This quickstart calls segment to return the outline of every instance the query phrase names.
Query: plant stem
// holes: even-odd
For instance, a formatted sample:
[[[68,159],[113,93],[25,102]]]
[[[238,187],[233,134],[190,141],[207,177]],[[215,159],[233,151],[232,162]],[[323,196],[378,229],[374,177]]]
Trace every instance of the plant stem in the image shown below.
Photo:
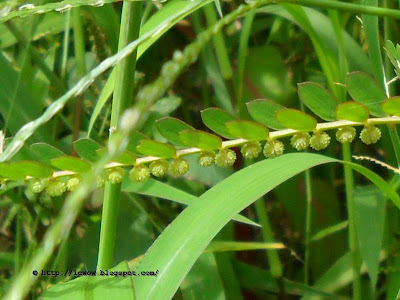
[[[120,197],[120,193],[121,185],[107,182],[105,186],[103,207],[101,228],[98,260],[97,269],[100,270],[108,269],[112,267],[114,249],[117,224],[118,209]],[[116,128],[122,113],[132,103],[133,86],[136,67],[136,50],[130,55],[116,66],[116,82],[113,97],[111,119],[111,129]],[[120,51],[124,48],[132,41],[138,38],[140,30],[140,19],[143,1],[135,1],[133,2],[124,2],[122,12],[118,51]],[[110,139],[113,131],[111,130]]]
[[[347,208],[349,224],[349,246],[352,257],[353,284],[353,300],[361,300],[361,274],[360,276],[361,262],[355,225],[355,213],[353,193],[354,187],[354,179],[353,174],[351,169],[348,165],[344,165],[345,190],[346,194],[347,204]],[[346,143],[342,145],[343,160],[351,162],[351,153],[350,144]]]
[[[15,251],[15,273],[17,274],[21,268],[22,264],[21,250],[22,246],[22,208],[21,206],[18,210],[16,218],[16,232]]]
[[[221,73],[224,79],[230,79],[233,73],[232,68],[229,61],[229,57],[223,36],[221,33],[217,33],[213,38],[213,42],[215,49],[217,58],[220,68]],[[204,7],[205,14],[207,21],[209,28],[216,23],[218,19],[213,2]]]
[[[311,235],[312,213],[312,192],[311,173],[309,169],[308,168],[305,172],[306,197],[306,215],[305,238],[305,252],[304,275],[304,283],[309,286],[310,280],[310,243]]]
[[[257,217],[261,226],[262,233],[264,242],[274,242],[272,229],[271,227],[269,218],[266,209],[263,197],[255,202],[255,206]],[[278,253],[276,249],[267,249],[266,252],[268,257],[269,265],[270,263],[271,274],[277,279],[281,278],[283,274],[282,264],[279,257]]]

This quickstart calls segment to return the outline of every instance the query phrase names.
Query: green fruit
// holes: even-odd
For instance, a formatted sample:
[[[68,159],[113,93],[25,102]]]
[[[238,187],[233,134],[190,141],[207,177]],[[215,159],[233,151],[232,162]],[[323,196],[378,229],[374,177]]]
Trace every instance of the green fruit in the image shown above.
[[[56,179],[52,180],[50,180],[48,185],[46,188],[46,192],[49,196],[53,197],[60,196],[66,191],[66,187],[65,183],[60,180]]]
[[[308,148],[310,143],[310,137],[309,133],[305,132],[299,132],[301,133],[296,133],[291,139],[291,144],[295,149],[299,151],[304,150]]]
[[[324,149],[329,145],[331,137],[326,133],[324,132],[315,132],[311,138],[310,140],[310,144],[311,148],[318,151]]]
[[[189,163],[184,159],[180,158],[176,158],[170,163],[169,167],[169,171],[172,176],[177,177],[184,175],[189,169]]]
[[[281,142],[277,140],[270,140],[265,144],[263,152],[266,158],[274,158],[279,156],[283,154],[284,152],[284,144]]]
[[[364,127],[360,134],[360,137],[361,141],[368,145],[370,144],[374,144],[379,141],[380,137],[381,137],[381,133],[380,129],[376,127],[371,125],[368,125]]]
[[[339,128],[337,132],[336,133],[336,139],[341,143],[351,143],[354,139],[356,135],[356,131],[354,127],[348,126],[344,126],[346,127]]]
[[[168,168],[168,162],[164,160],[159,160],[152,162],[150,165],[150,173],[156,177],[164,177],[167,172]]]
[[[129,173],[129,177],[131,181],[136,182],[143,182],[147,180],[150,176],[150,171],[148,167],[144,165],[136,165]]]
[[[218,154],[216,155],[215,160],[216,165],[220,167],[225,168],[232,166],[236,160],[236,156],[235,152],[229,149],[222,149],[224,150],[220,150]]]
[[[37,178],[33,178],[28,180],[28,186],[33,193],[39,193],[43,191],[48,185],[49,183],[49,179],[47,178],[43,178],[39,179]]]
[[[74,191],[79,185],[81,181],[82,180],[78,177],[76,176],[69,178],[66,184],[66,190],[69,191]]]
[[[260,142],[256,142],[248,142],[244,144],[241,148],[241,152],[244,158],[247,159],[254,159],[258,157],[262,150]]]
[[[205,151],[201,153],[200,154],[198,157],[198,162],[200,166],[205,167],[211,166],[214,163],[216,154],[212,151]]]
[[[123,179],[125,174],[125,170],[121,167],[117,167],[109,169],[106,172],[106,180],[112,183],[112,184],[116,184],[122,182]]]

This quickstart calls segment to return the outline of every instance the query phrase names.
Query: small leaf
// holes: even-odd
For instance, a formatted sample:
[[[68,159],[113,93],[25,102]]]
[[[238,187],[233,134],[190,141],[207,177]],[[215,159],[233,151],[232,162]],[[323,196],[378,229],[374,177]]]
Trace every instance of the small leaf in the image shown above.
[[[139,144],[140,141],[144,139],[148,139],[148,137],[140,132],[136,131],[135,131],[131,134],[129,143],[127,147],[127,150],[132,153],[136,155],[142,155],[138,152],[137,152],[136,148]]]
[[[176,152],[175,148],[172,146],[161,142],[150,140],[141,140],[138,146],[137,147],[137,151],[142,154],[144,155],[153,156],[161,158],[171,158],[175,156]]]
[[[184,145],[188,147],[195,147],[204,150],[212,150],[221,148],[222,142],[221,138],[217,136],[203,131],[197,130],[184,130],[186,131],[181,131],[179,134],[181,140]]]
[[[46,143],[36,143],[31,145],[30,144],[30,148],[31,152],[35,157],[38,161],[45,163],[50,164],[51,159],[61,156],[65,155],[62,151]]]
[[[184,130],[190,130],[194,129],[194,128],[182,121],[178,119],[170,117],[166,117],[156,121],[156,126],[160,134],[166,139],[173,144],[180,147],[184,147],[184,145],[181,141],[179,137],[179,132],[183,131]]]
[[[204,124],[211,130],[219,135],[220,135],[226,138],[231,139],[236,138],[227,130],[226,125],[226,123],[235,120],[235,118],[229,113],[221,109],[217,108],[209,108],[202,111],[201,112],[201,117],[203,121]]]
[[[8,179],[13,180],[17,180],[24,179],[28,176],[39,178],[43,178],[50,177],[53,173],[52,168],[42,163],[29,161],[19,161],[14,163],[8,164],[2,164],[0,167],[0,175]]]
[[[268,139],[269,133],[268,129],[262,125],[255,122],[248,121],[244,120],[237,120],[226,123],[226,127],[230,134],[237,138],[243,138],[252,141],[259,141]]]
[[[360,248],[361,255],[366,264],[373,286],[376,285],[379,269],[379,254],[381,250],[384,232],[385,214],[385,208],[386,202],[383,192],[374,186],[365,186],[363,187],[357,187],[354,192],[355,218],[355,225]]]
[[[367,108],[361,104],[353,101],[349,101],[351,102],[346,102],[339,105],[338,106],[336,111],[336,115],[338,120],[346,120],[356,122],[364,122],[368,119],[369,115],[369,112]]]
[[[180,105],[182,101],[183,100],[179,97],[175,96],[169,96],[171,97],[166,97],[159,100],[150,108],[150,111],[155,113],[159,115],[159,117],[162,116],[166,116],[168,115],[177,109]]]
[[[136,161],[136,156],[132,153],[128,151],[125,151],[117,157],[111,160],[114,162],[120,163],[124,165],[133,165]],[[100,156],[104,155],[106,151],[106,148],[101,148],[96,151],[96,153]]]
[[[269,128],[278,130],[286,128],[276,120],[275,115],[276,111],[280,110],[285,108],[285,107],[273,101],[269,100],[254,100],[246,104],[248,109],[249,113],[254,120],[260,123]]]
[[[51,160],[51,164],[56,167],[62,170],[64,170],[79,173],[83,173],[88,171],[91,169],[91,165],[87,162],[79,158],[71,156],[63,156],[61,157],[55,158]]]
[[[310,82],[305,82],[298,85],[298,93],[299,97],[304,104],[314,113],[322,119],[328,121],[336,121],[336,109],[337,103],[335,99],[331,93],[320,85],[316,83]]]
[[[396,96],[388,99],[383,103],[382,107],[383,111],[389,115],[400,116],[400,96]]]
[[[381,105],[387,99],[386,95],[384,91],[373,78],[366,74],[361,72],[354,72],[347,75],[347,88],[350,95],[355,101],[360,103],[367,107],[370,111],[372,115],[379,117],[385,116],[385,114],[382,110]]]
[[[316,127],[317,123],[316,119],[309,115],[301,111],[294,109],[283,109],[276,112],[275,115],[276,119],[284,126],[291,129],[302,131],[313,131]]]
[[[101,145],[94,141],[90,139],[86,138],[83,138],[78,140],[73,143],[74,148],[77,154],[82,158],[92,162],[95,162],[99,157],[96,151],[97,150],[102,147],[101,146]]]

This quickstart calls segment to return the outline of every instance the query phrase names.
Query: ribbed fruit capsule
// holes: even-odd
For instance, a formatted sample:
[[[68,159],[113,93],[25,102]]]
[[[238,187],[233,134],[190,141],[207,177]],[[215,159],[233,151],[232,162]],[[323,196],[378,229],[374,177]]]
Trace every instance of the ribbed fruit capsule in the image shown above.
[[[69,191],[74,191],[79,185],[81,181],[80,177],[76,176],[69,178],[66,184],[66,190]]]
[[[308,148],[310,143],[310,137],[309,133],[305,132],[302,132],[294,134],[291,139],[291,144],[295,149],[299,151],[304,150]]]
[[[217,155],[216,154],[215,161],[216,165],[220,167],[225,168],[232,166],[236,160],[236,156],[235,152],[229,149],[221,149]]]
[[[60,180],[56,179],[52,180],[50,180],[48,185],[46,188],[46,192],[49,196],[53,197],[60,196],[65,192],[66,188],[66,186],[64,182]]]
[[[265,157],[270,158],[274,158],[279,156],[283,154],[284,152],[284,144],[281,142],[277,140],[269,140],[265,145],[263,151]]]
[[[375,126],[369,125],[368,125],[364,127],[360,134],[360,137],[361,141],[368,145],[370,144],[374,144],[379,141],[380,137],[381,137],[381,133],[380,129]]]
[[[30,190],[34,193],[39,193],[43,191],[48,185],[49,183],[49,179],[47,178],[32,178],[28,180],[28,186]]]
[[[244,144],[241,148],[241,152],[244,158],[247,159],[254,159],[258,157],[262,150],[260,142],[254,141],[256,142],[248,142]]]
[[[109,169],[106,172],[106,180],[114,184],[122,182],[123,179],[125,174],[125,170],[121,167],[117,167]]]
[[[317,151],[325,149],[329,145],[331,137],[325,132],[315,132],[311,138],[310,141],[310,147]]]
[[[179,158],[175,158],[169,165],[169,171],[172,176],[177,177],[184,175],[189,169],[189,164],[185,159]]]
[[[133,167],[129,173],[129,177],[131,181],[136,182],[143,182],[147,180],[150,176],[150,171],[148,167],[144,165],[137,165]]]
[[[198,162],[200,166],[205,167],[211,166],[214,163],[216,154],[215,153],[214,151],[204,151],[200,153],[198,157]]]
[[[356,131],[354,127],[348,126],[344,126],[346,127],[339,128],[337,132],[336,133],[336,139],[341,143],[351,143],[354,139],[356,135]]]
[[[150,165],[150,173],[156,177],[164,177],[168,170],[168,162],[164,160],[159,160],[152,162]]]

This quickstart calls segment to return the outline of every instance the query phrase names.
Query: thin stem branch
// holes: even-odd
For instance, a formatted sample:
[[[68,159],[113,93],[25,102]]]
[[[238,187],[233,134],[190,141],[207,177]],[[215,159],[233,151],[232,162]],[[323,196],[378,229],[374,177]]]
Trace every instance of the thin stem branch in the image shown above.
[[[117,224],[118,209],[121,189],[121,184],[112,184],[107,182],[105,186],[102,219],[100,236],[99,251],[97,269],[100,270],[108,269],[112,267],[114,249]],[[111,129],[116,129],[123,111],[131,105],[136,67],[136,58],[137,50],[116,66],[116,81],[112,105],[111,120]],[[133,2],[124,2],[122,12],[118,51],[122,50],[132,41],[138,38],[140,30],[140,25],[143,2],[139,1]],[[110,139],[113,131],[111,130]]]

